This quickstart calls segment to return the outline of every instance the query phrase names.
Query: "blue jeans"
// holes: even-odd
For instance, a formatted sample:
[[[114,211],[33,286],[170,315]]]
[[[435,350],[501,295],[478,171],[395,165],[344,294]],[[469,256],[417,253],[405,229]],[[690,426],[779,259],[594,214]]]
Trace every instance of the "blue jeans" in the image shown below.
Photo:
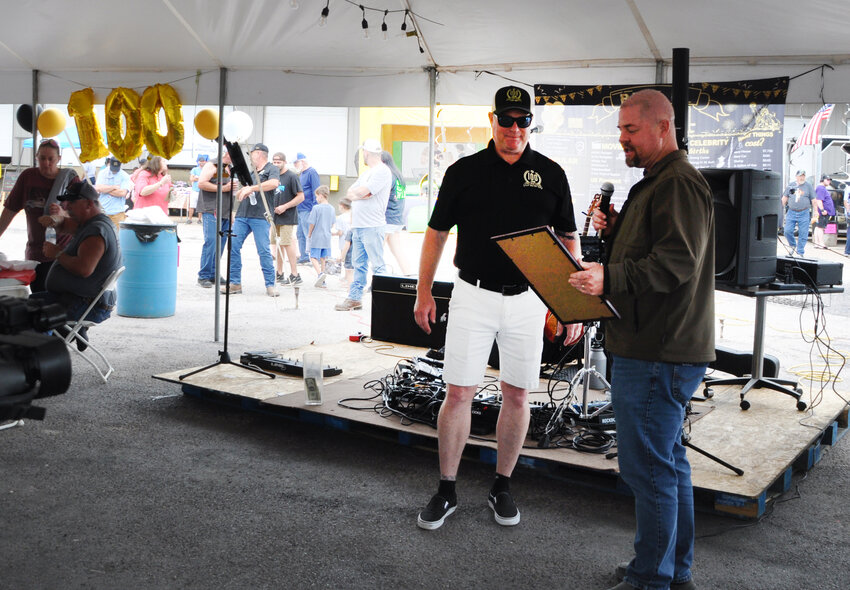
[[[299,248],[299,256],[297,262],[302,263],[310,261],[309,238],[309,216],[310,212],[298,210],[298,224],[296,232]]]
[[[91,303],[91,298],[86,298],[68,293],[58,293],[45,291],[35,292],[30,295],[30,299],[40,301],[44,303],[57,303],[65,309],[66,317],[68,321],[77,321],[82,319],[96,323],[100,323],[109,318],[116,304],[116,292],[112,290],[104,293],[99,303],[95,305],[85,318],[81,317]]]
[[[214,281],[216,274],[215,248],[216,232],[216,216],[211,212],[203,212],[202,217],[204,243],[202,249],[200,267],[198,274],[199,280],[207,280]],[[226,245],[227,239],[226,234],[220,237],[221,244],[220,249],[223,254]],[[222,231],[227,232],[229,228],[229,219],[222,219]]]
[[[787,241],[792,250],[796,247],[798,253],[803,256],[810,228],[811,214],[810,210],[796,211],[790,209],[786,212],[784,224],[784,234]],[[798,234],[796,241],[794,235],[794,229],[796,225]]]
[[[349,292],[348,298],[357,301],[362,300],[363,292],[366,285],[369,264],[371,264],[374,274],[382,274],[385,270],[383,255],[384,229],[380,227],[352,228],[352,243],[351,247],[354,270],[353,280]]]
[[[694,541],[694,509],[690,467],[681,438],[686,406],[705,373],[706,364],[677,364],[636,360],[614,355],[612,369],[612,398],[616,421],[620,474],[635,496],[636,531],[634,545],[635,557],[628,566],[625,581],[640,589],[667,589],[671,583],[682,583],[691,579]]]
[[[237,217],[233,224],[233,233],[231,249],[230,280],[232,284],[242,284],[241,273],[242,268],[241,255],[241,248],[248,235],[253,232],[254,239],[262,270],[266,287],[273,286],[275,281],[275,276],[270,248],[270,224],[265,218],[255,218]]]

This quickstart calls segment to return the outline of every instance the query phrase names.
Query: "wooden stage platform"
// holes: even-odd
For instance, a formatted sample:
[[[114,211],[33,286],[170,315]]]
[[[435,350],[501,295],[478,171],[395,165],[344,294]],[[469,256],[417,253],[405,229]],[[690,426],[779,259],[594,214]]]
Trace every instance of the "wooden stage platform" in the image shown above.
[[[691,443],[745,471],[742,476],[689,449],[696,507],[742,518],[760,518],[773,499],[790,489],[793,472],[810,470],[819,460],[824,446],[836,444],[848,431],[848,410],[843,400],[828,390],[813,411],[798,412],[791,397],[768,390],[754,389],[746,395],[752,406],[747,412],[740,409],[739,386],[715,387],[714,398],[692,404],[701,416],[690,425]],[[342,398],[367,398],[375,393],[362,387],[364,383],[391,374],[398,361],[425,353],[423,349],[388,343],[347,341],[332,345],[303,347],[279,353],[284,357],[298,360],[307,349],[323,351],[323,363],[342,368],[342,375],[325,379],[323,405],[307,407],[302,379],[279,374],[275,380],[234,366],[222,365],[180,381],[179,376],[194,370],[190,368],[153,377],[181,385],[184,394],[346,431],[393,438],[400,443],[436,449],[436,429],[420,424],[404,425],[397,416],[383,417],[372,409],[381,397],[369,402],[352,402],[348,405],[369,409],[357,410],[337,404]],[[628,493],[627,487],[618,479],[617,459],[606,459],[605,455],[580,452],[565,448],[539,449],[530,438],[520,458],[520,464],[568,481]],[[465,455],[495,464],[495,442],[470,438]],[[539,400],[549,399],[545,391],[531,395]]]

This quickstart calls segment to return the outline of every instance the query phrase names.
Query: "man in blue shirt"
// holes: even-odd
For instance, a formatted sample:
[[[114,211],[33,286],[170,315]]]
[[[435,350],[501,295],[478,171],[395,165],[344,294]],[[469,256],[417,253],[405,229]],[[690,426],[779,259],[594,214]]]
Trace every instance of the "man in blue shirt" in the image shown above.
[[[297,263],[310,265],[309,226],[309,215],[316,202],[315,191],[320,185],[320,179],[316,170],[310,166],[303,153],[298,152],[294,164],[295,168],[300,172],[300,179],[305,199],[297,206],[298,220],[297,236],[299,247],[299,257]]]
[[[115,157],[107,158],[106,167],[98,173],[94,188],[99,194],[99,201],[103,213],[107,215],[118,229],[120,222],[125,219],[126,199],[133,187],[133,184],[128,173],[121,169],[121,162]]]
[[[815,188],[815,199],[813,203],[818,215],[813,237],[813,241],[816,247],[824,249],[827,248],[825,236],[825,229],[829,223],[834,223],[836,211],[831,195],[828,189],[831,185],[831,176],[824,174],[821,179],[821,181]]]

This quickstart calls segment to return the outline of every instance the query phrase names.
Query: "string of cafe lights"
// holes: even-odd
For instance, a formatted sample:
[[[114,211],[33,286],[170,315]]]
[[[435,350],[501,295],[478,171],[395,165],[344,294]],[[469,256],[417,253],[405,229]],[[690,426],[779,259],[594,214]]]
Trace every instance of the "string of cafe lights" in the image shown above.
[[[361,9],[362,19],[360,25],[364,38],[369,40],[370,36],[369,24],[367,18],[367,10],[381,15],[381,27],[383,41],[389,40],[389,26],[386,18],[391,14],[402,13],[403,17],[400,29],[406,36],[412,36],[416,38],[420,53],[425,52],[420,39],[419,34],[415,27],[413,17],[441,26],[443,24],[423,16],[409,9],[384,9],[371,7],[352,0],[342,0]],[[330,0],[326,0],[326,6],[321,10],[319,24],[320,28],[326,25],[330,12]],[[298,0],[290,0],[291,9],[296,9],[300,6]]]

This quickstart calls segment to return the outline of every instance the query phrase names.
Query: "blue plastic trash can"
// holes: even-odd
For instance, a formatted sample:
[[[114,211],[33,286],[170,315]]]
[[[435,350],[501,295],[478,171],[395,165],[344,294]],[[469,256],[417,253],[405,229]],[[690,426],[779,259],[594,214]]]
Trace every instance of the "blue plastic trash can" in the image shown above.
[[[122,316],[146,318],[168,317],[175,314],[177,289],[178,242],[176,228],[176,224],[158,225],[154,224],[134,224],[122,222],[120,226],[119,237],[125,271],[119,278],[117,285],[117,313]]]

